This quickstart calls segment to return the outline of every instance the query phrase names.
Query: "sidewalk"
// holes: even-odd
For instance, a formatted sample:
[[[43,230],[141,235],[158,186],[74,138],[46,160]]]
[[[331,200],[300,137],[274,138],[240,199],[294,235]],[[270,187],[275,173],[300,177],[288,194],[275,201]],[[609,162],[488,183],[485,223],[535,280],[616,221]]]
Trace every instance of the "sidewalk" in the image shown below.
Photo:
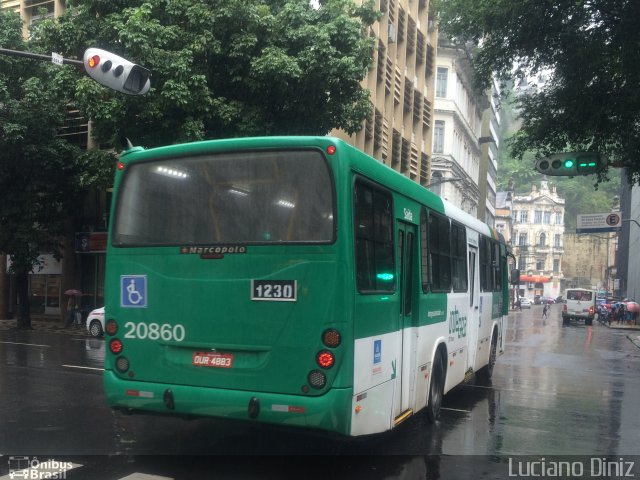
[[[640,330],[640,325],[619,324],[611,323],[613,324],[603,324],[607,327],[611,329],[622,330]]]
[[[59,319],[49,319],[34,317],[32,317],[31,322],[33,328],[32,332],[44,332],[62,334],[86,336],[90,336],[84,324],[76,326],[70,326],[66,327]],[[14,330],[16,326],[16,319],[0,319],[0,331]]]

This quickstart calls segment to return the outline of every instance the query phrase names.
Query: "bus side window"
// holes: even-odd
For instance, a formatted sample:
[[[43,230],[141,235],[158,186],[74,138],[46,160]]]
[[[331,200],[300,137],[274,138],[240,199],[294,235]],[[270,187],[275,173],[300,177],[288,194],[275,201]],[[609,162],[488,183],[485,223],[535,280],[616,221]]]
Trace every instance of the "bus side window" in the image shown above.
[[[439,292],[449,292],[451,289],[451,235],[449,219],[429,211],[428,218],[428,251],[429,273],[429,283],[432,291]]]
[[[467,261],[467,253],[466,230],[464,226],[452,222],[451,227],[451,242],[452,250],[451,254],[452,270],[453,290],[456,292],[466,292],[468,288]]]
[[[395,274],[392,200],[391,193],[361,180],[357,180],[354,189],[354,200],[356,281],[358,290],[363,293],[390,292],[395,290]]]

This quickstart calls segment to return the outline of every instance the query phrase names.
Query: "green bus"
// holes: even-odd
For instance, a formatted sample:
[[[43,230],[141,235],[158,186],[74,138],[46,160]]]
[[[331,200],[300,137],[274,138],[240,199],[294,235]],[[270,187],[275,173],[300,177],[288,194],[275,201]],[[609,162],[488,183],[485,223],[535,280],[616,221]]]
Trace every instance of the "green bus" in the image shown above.
[[[430,421],[438,418],[444,394],[476,373],[490,378],[497,356],[503,351],[508,310],[507,247],[497,232],[414,182],[339,139],[328,137],[270,137],[207,141],[149,149],[132,147],[122,153],[116,174],[107,253],[105,330],[107,347],[104,383],[109,406],[123,411],[219,417],[319,429],[354,436],[387,431],[424,408]]]

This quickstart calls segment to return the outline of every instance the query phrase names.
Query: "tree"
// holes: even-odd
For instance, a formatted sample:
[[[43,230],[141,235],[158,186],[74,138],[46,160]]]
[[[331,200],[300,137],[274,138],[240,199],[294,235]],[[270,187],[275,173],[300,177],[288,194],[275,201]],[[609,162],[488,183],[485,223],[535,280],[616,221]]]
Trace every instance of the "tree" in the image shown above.
[[[75,0],[62,17],[44,23],[34,39],[49,49],[79,58],[86,47],[93,46],[109,50],[152,70],[152,88],[144,97],[129,97],[111,92],[85,78],[78,81],[76,102],[94,123],[96,134],[101,141],[115,141],[124,136],[146,146],[222,137],[287,134],[325,134],[335,127],[352,133],[358,130],[371,108],[368,92],[361,85],[371,62],[374,45],[367,28],[378,18],[371,0],[358,7],[350,0],[328,0],[315,9],[307,0],[149,0],[91,1]]]
[[[60,257],[65,221],[88,185],[103,178],[95,169],[105,170],[104,155],[82,155],[78,148],[61,139],[57,134],[59,128],[63,126],[69,102],[65,92],[71,91],[77,75],[73,68],[56,66],[29,59],[0,56],[0,252],[11,257],[11,273],[15,274],[19,308],[17,328],[31,328],[29,290],[29,273],[38,271],[41,265],[40,254],[45,251]],[[29,50],[22,39],[22,21],[16,13],[0,12],[0,44],[14,50]],[[94,158],[90,168],[86,168],[90,158]]]
[[[534,151],[537,157],[561,151],[597,150],[618,166],[625,166],[631,183],[640,183],[640,91],[637,87],[640,77],[640,3],[633,0],[558,0],[550,1],[528,0],[496,0],[489,2],[470,0],[438,0],[441,30],[463,42],[472,42],[479,46],[474,53],[474,68],[479,87],[488,85],[492,74],[496,73],[503,78],[521,78],[545,71],[551,72],[545,90],[519,98],[522,127],[511,140],[512,153],[520,159],[526,151]]]

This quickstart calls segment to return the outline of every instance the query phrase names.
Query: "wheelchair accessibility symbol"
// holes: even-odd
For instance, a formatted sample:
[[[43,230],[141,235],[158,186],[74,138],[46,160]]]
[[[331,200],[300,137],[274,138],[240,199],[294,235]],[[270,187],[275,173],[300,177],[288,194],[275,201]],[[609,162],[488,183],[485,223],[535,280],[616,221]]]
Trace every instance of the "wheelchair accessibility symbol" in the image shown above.
[[[121,306],[131,308],[142,308],[147,307],[147,279],[146,275],[126,275],[121,277]]]

